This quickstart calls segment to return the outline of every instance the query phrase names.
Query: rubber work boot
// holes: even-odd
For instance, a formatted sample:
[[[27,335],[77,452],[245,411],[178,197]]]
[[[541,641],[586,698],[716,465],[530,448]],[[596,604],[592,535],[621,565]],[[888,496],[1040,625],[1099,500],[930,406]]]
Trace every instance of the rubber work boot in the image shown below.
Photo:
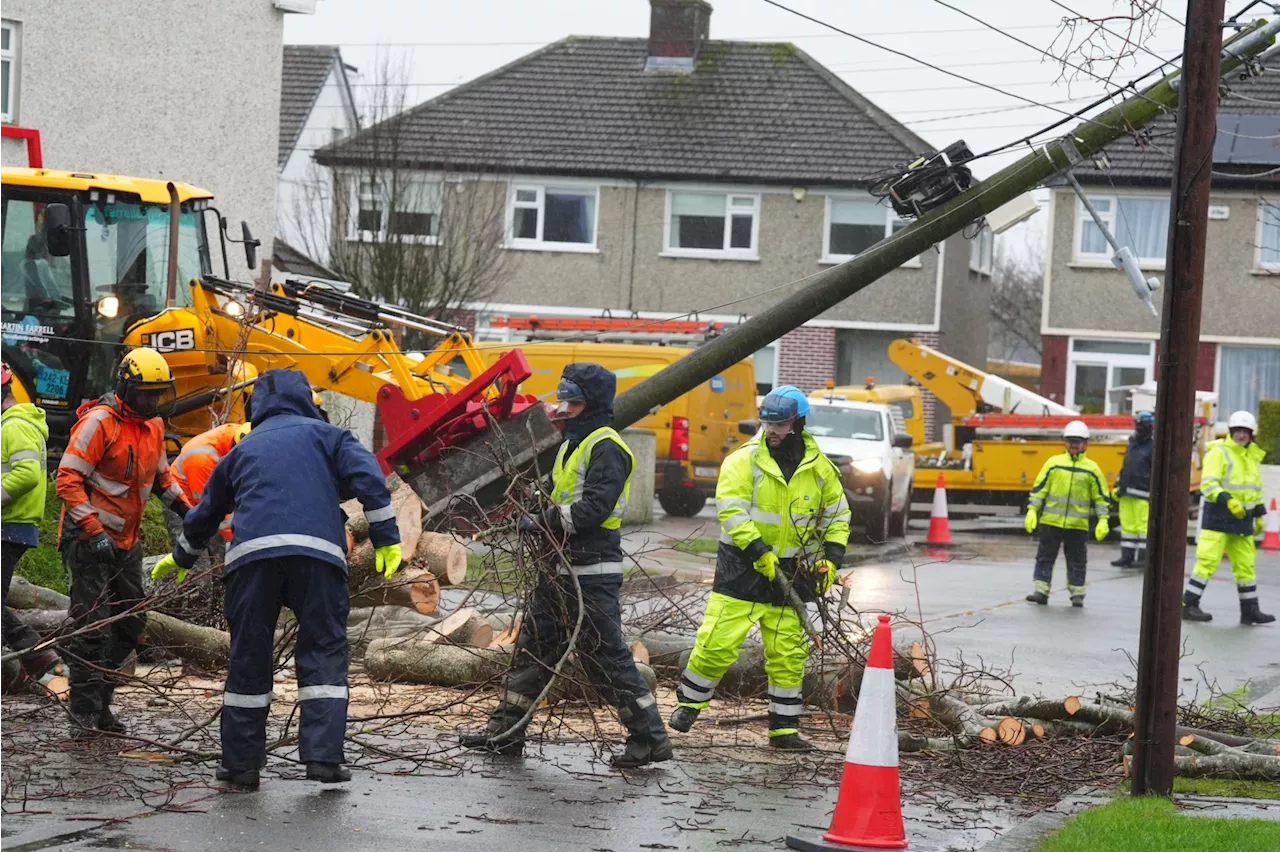
[[[103,732],[96,727],[98,719],[95,715],[71,712],[70,737],[73,741],[82,742],[88,742],[96,740],[103,736]]]
[[[509,735],[500,741],[494,741],[493,737],[506,732],[519,718],[519,716],[507,722],[505,716],[490,717],[489,723],[484,730],[459,733],[459,744],[464,748],[484,751],[503,756],[519,756],[523,754],[525,739],[523,731]]]
[[[1212,615],[1200,609],[1200,596],[1184,591],[1182,617],[1184,621],[1201,622],[1208,622],[1212,620]]]
[[[1114,567],[1128,568],[1135,566],[1135,561],[1131,552],[1126,551],[1122,551],[1122,555],[1117,559],[1111,562],[1110,565]]]
[[[775,749],[796,752],[807,752],[815,750],[813,745],[798,734],[792,733],[771,737],[769,740],[769,746]]]
[[[260,782],[259,770],[255,769],[240,771],[235,771],[219,765],[215,772],[215,780],[227,783],[230,787],[247,791],[254,791],[258,789]]]
[[[1026,596],[1025,600],[1040,605],[1047,605],[1049,601],[1049,597],[1044,592],[1036,591]]]
[[[104,733],[122,735],[127,734],[127,726],[113,713],[109,707],[104,707],[97,717],[97,728]]]
[[[683,733],[687,733],[691,728],[695,722],[699,714],[700,710],[696,708],[686,707],[677,707],[670,717],[668,724],[671,729]]]
[[[349,782],[352,776],[349,770],[340,764],[320,762],[308,762],[306,768],[306,779],[323,783],[342,783]]]
[[[615,768],[624,769],[638,768],[652,763],[669,761],[673,756],[673,749],[658,709],[656,705],[651,705],[638,711],[631,721],[625,722],[629,732],[624,752],[613,757],[609,763]],[[621,716],[624,708],[619,708]]]
[[[1070,600],[1072,607],[1077,608],[1083,608],[1084,604],[1084,595],[1072,595]]]
[[[1241,612],[1240,623],[1246,625],[1256,625],[1272,623],[1276,621],[1275,615],[1263,613],[1260,609],[1260,605],[1258,599],[1249,599],[1251,600],[1241,601]]]

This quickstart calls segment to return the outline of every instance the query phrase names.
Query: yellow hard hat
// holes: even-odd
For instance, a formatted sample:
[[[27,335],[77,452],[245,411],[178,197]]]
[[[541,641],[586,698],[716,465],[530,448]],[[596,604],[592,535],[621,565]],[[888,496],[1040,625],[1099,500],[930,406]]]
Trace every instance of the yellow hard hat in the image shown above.
[[[313,389],[313,404],[318,408],[323,408],[323,399],[321,395],[317,390]]]
[[[172,383],[173,379],[169,364],[159,352],[149,347],[141,347],[130,351],[121,360],[117,374],[117,381],[144,390],[166,389]]]
[[[232,384],[240,384],[247,381],[256,380],[259,374],[255,366],[247,362],[241,360],[234,362],[229,372]]]
[[[242,423],[236,430],[233,443],[236,444],[240,443],[250,432],[252,427],[250,423]]]

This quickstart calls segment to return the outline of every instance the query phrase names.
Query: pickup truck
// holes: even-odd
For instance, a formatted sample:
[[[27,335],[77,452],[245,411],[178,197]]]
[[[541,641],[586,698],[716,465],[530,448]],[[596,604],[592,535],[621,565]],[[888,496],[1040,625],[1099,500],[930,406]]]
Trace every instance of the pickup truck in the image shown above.
[[[907,433],[900,412],[895,408],[881,404],[846,401],[842,399],[811,399],[806,427],[816,440],[820,449],[834,461],[841,470],[846,495],[852,510],[851,528],[863,527],[868,542],[877,543],[905,535],[910,508],[915,465],[912,436]]]

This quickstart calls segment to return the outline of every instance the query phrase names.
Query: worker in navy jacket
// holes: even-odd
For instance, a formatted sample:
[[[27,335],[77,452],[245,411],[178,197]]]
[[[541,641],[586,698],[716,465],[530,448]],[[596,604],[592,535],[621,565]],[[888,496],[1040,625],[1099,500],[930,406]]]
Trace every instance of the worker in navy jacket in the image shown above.
[[[159,562],[151,574],[156,580],[177,569],[180,583],[227,514],[234,512],[236,520],[225,563],[225,612],[232,638],[221,722],[223,758],[216,778],[246,789],[256,788],[266,755],[266,722],[272,695],[274,632],[282,604],[292,610],[299,619],[296,656],[300,706],[300,759],[307,764],[307,779],[331,782],[350,780],[350,773],[341,765],[348,699],[346,621],[349,609],[344,519],[339,505],[341,493],[354,493],[364,507],[380,573],[389,578],[401,561],[398,530],[386,483],[375,458],[347,430],[327,424],[319,417],[304,373],[279,368],[265,372],[254,387],[251,432],[219,461],[208,481],[199,504],[188,513],[174,553]]]

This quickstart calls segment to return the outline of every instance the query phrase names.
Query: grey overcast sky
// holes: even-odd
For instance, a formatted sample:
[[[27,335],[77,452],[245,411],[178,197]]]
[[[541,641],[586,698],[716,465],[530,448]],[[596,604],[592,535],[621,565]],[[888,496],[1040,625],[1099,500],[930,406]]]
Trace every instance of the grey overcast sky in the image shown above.
[[[1127,14],[1130,0],[945,0],[1002,32],[994,31],[935,0],[780,0],[797,11],[976,81],[969,83],[834,32],[760,0],[712,0],[711,38],[794,43],[931,143],[940,147],[963,137],[974,151],[986,150],[1036,130],[1109,89],[1104,82],[1046,59],[1041,50],[1061,51],[1068,38],[1062,22],[1074,12],[1094,17]],[[286,43],[340,45],[345,61],[361,70],[355,85],[369,87],[383,58],[403,64],[410,104],[425,100],[567,35],[642,37],[648,34],[649,2],[637,0],[320,0],[316,14],[286,16]],[[1120,64],[1099,62],[1093,72],[1123,83],[1181,52],[1184,3],[1164,0],[1136,55]],[[1021,152],[987,159],[977,171],[986,175]],[[1127,25],[1117,19],[1106,26],[1120,33]],[[1242,7],[1244,0],[1228,0],[1228,13]]]

